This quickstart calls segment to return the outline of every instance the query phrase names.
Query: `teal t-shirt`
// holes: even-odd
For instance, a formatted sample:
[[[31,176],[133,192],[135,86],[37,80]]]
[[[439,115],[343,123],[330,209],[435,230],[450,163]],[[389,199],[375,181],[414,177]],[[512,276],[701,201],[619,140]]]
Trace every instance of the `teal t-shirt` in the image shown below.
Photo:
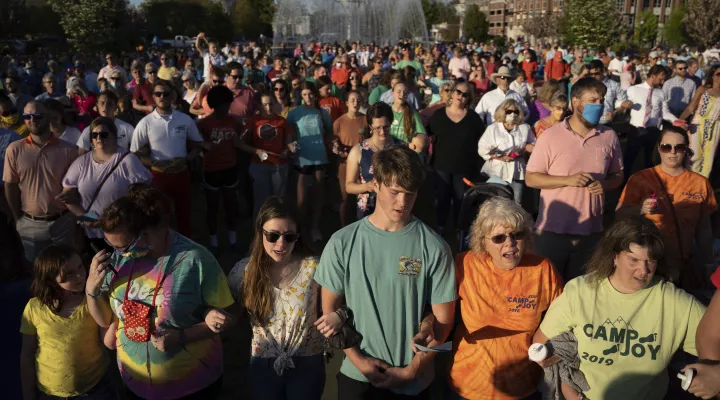
[[[405,60],[400,60],[402,61],[397,62],[393,69],[397,70],[401,69],[406,66],[410,66],[414,68],[416,72],[415,71],[415,76],[417,77],[424,76],[425,74],[422,63],[420,61],[416,60],[409,61]]]
[[[409,141],[405,134],[404,128],[403,117],[403,113],[396,112],[393,110],[394,119],[391,126],[391,135],[397,139],[405,142],[409,142]],[[412,109],[413,114],[413,118],[415,127],[411,138],[418,134],[422,133],[426,133],[426,131],[418,112]]]
[[[424,223],[414,218],[402,230],[394,232],[383,231],[372,225],[367,217],[336,232],[326,245],[315,274],[315,279],[322,287],[345,297],[346,303],[353,312],[355,327],[364,337],[359,350],[364,354],[384,361],[392,366],[403,367],[410,363],[414,355],[409,342],[418,331],[426,305],[447,303],[457,299],[454,265],[451,251],[446,242]],[[397,393],[415,395],[422,391],[433,377],[430,367],[418,379],[406,385],[392,389]],[[366,377],[346,358],[341,366],[341,373],[355,380],[367,382]]]
[[[327,111],[321,108],[320,110],[314,107],[300,106],[293,109],[288,113],[287,120],[293,127],[296,133],[297,142],[300,147],[297,153],[297,159],[296,164],[302,167],[312,165],[320,165],[328,163],[327,153],[324,141],[324,135],[330,135],[333,131],[332,121]]]
[[[431,104],[436,102],[441,99],[440,94],[440,87],[444,84],[449,82],[449,80],[440,79],[436,77],[433,77],[425,81],[426,85],[432,90],[432,96],[430,102]]]
[[[389,86],[379,85],[370,93],[368,100],[369,105],[372,105],[378,102],[383,94],[391,88],[387,87]]]

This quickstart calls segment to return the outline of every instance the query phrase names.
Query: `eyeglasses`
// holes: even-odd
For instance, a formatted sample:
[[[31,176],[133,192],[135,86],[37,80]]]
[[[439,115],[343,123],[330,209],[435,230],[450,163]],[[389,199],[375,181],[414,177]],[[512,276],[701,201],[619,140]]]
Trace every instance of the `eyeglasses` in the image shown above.
[[[508,237],[512,239],[517,241],[525,239],[526,233],[522,231],[518,231],[516,232],[512,232],[509,234],[504,234],[496,235],[488,238],[495,244],[501,244],[505,243]]]
[[[228,77],[230,77],[234,79],[235,80],[240,80],[244,77],[241,75],[228,75]]]
[[[519,110],[508,109],[507,111],[506,109],[506,114],[512,114],[519,115]]]
[[[680,71],[685,70],[688,68],[686,67],[677,67],[676,69]]]
[[[284,238],[285,242],[290,243],[296,242],[299,238],[299,234],[291,232],[282,233],[271,231],[267,231],[263,228],[263,234],[266,240],[270,243],[275,243],[282,237]]]
[[[213,83],[217,84],[221,84],[224,83],[224,80],[213,80]]]
[[[458,96],[461,96],[466,99],[469,98],[469,93],[461,91],[461,90],[456,89],[455,92]]]
[[[674,150],[678,153],[685,153],[687,150],[687,145],[685,144],[674,144],[676,145],[668,144],[660,144],[659,147],[659,151],[662,153],[666,153],[664,154],[670,153]]]
[[[159,98],[162,97],[170,97],[170,92],[153,92],[153,94],[154,96]]]
[[[349,80],[356,80],[357,78],[357,76],[351,76],[350,75]]]
[[[34,120],[39,120],[37,121],[44,119],[45,115],[36,113],[34,114],[23,114],[22,116],[24,120],[29,120],[33,119]]]
[[[376,127],[378,126],[372,126],[370,127],[370,131],[375,133],[376,132],[386,131],[386,132],[390,130],[391,126],[389,125],[384,125],[386,126],[382,126]]]
[[[505,76],[500,76],[497,78],[504,80],[506,80],[511,79],[509,77]]]
[[[105,140],[109,137],[110,133],[111,132],[106,131],[103,131],[99,132],[91,132],[90,135],[92,139],[96,139]]]

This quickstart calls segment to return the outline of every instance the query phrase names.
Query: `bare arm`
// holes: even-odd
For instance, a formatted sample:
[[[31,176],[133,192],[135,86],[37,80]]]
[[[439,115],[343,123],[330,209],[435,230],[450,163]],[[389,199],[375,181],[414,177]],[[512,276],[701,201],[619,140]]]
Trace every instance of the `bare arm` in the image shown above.
[[[80,216],[84,215],[87,211],[83,208],[81,204],[71,203],[64,203],[65,205],[72,214],[76,216]],[[77,192],[78,190],[77,188],[65,187],[64,186],[62,194],[69,194],[73,192]],[[78,195],[78,192],[73,194]]]
[[[425,346],[432,347],[437,346],[445,342],[453,326],[455,310],[455,301],[444,303],[431,305],[432,310],[432,314],[424,319],[423,324],[426,318],[432,320],[433,340]],[[417,351],[407,368],[411,369],[413,378],[414,377],[431,363],[437,353],[433,352],[425,352]]]
[[[533,188],[538,189],[553,189],[560,188],[568,186],[566,182],[568,177],[564,176],[556,176],[535,172],[526,172],[526,185]]]
[[[7,181],[4,185],[5,197],[14,219],[16,221],[20,219],[22,215],[21,202],[21,192],[18,183],[7,183]]]
[[[37,350],[37,344],[38,340],[36,335],[29,335],[23,334],[20,361],[20,368],[22,391],[24,400],[36,400],[37,382],[35,363],[35,358]]]
[[[364,183],[360,183],[359,174],[359,163],[361,155],[361,149],[359,144],[353,147],[350,152],[346,161],[347,165],[346,176],[346,191],[351,194],[361,194],[368,193],[372,188],[372,182]]]
[[[699,358],[705,360],[720,360],[720,291],[716,291],[711,301],[709,306],[699,324],[696,331],[696,346]]]

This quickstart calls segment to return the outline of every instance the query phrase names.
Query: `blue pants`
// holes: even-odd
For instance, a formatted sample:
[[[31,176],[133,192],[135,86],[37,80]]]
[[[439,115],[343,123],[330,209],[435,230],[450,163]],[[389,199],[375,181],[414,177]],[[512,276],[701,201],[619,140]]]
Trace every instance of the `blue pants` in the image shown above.
[[[292,357],[295,368],[286,369],[281,377],[276,373],[273,367],[276,358],[266,358],[252,357],[250,360],[248,374],[252,389],[251,399],[264,400],[320,400],[324,391],[325,381],[325,364],[322,354],[311,356],[304,356]]]
[[[74,400],[114,400],[118,398],[118,395],[107,373],[106,373],[96,385],[87,392],[81,395],[69,397],[61,397],[53,396],[37,390],[37,400],[57,400],[61,399]]]

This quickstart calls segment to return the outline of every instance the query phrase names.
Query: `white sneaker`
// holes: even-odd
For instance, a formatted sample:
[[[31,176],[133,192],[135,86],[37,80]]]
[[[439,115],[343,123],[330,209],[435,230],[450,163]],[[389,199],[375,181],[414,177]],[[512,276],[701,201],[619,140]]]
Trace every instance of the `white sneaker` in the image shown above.
[[[311,230],[310,235],[313,242],[317,242],[322,241],[322,235],[319,229],[316,228]]]

